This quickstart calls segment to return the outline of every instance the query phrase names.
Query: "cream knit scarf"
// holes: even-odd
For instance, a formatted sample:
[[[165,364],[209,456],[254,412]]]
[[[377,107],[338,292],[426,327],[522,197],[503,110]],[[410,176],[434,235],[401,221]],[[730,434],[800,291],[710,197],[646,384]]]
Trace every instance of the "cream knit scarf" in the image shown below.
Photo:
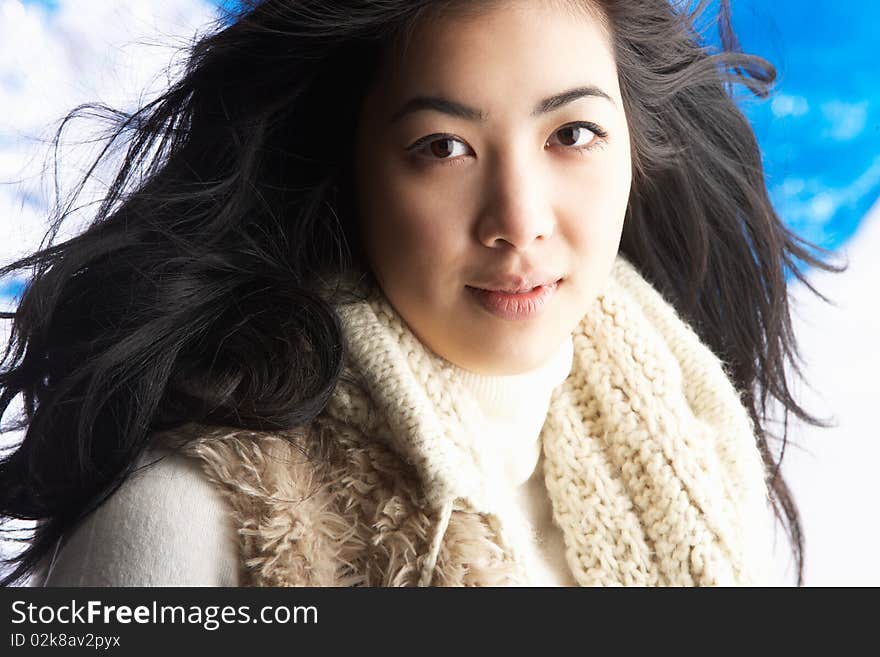
[[[772,550],[765,471],[746,411],[719,361],[675,311],[620,254],[605,287],[573,333],[574,359],[570,375],[554,390],[541,438],[545,484],[552,502],[554,522],[563,530],[567,564],[580,585],[755,585],[768,581]],[[454,506],[491,515],[512,554],[520,555],[523,535],[509,518],[509,503],[498,484],[498,466],[481,438],[481,417],[476,403],[454,374],[454,366],[424,347],[381,293],[366,302],[339,306],[347,350],[347,371],[362,385],[338,387],[326,410],[331,416],[362,431],[380,419],[387,431],[377,435],[416,468],[423,483],[426,500],[436,511],[437,523],[419,584],[429,584],[440,544]]]

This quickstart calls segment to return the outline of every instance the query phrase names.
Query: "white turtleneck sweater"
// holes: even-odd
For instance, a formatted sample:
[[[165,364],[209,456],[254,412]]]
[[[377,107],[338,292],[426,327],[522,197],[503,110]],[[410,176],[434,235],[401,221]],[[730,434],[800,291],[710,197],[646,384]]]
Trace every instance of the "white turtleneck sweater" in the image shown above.
[[[48,586],[237,586],[238,558],[236,536],[219,493],[202,475],[196,464],[181,456],[169,455],[157,463],[135,473],[56,550],[42,583]],[[577,585],[566,563],[561,530],[553,523],[549,498],[544,485],[540,433],[546,417],[553,389],[564,381],[572,368],[573,344],[568,337],[547,363],[531,372],[509,376],[483,376],[456,367],[456,373],[476,398],[488,430],[480,439],[491,440],[490,452],[496,454],[501,473],[498,484],[507,490],[513,511],[533,537],[527,559],[534,586],[573,586]],[[156,460],[157,453],[149,451],[141,460],[142,464]]]
[[[571,371],[573,356],[573,343],[570,337],[565,340],[549,362],[534,371],[512,376],[482,376],[458,368],[457,373],[477,400],[490,430],[482,437],[493,441],[491,448],[502,462],[503,482],[507,487],[521,520],[526,522],[532,533],[532,554],[528,555],[533,586],[573,586],[577,585],[565,561],[562,531],[552,522],[552,510],[544,482],[540,433],[545,421],[553,389],[562,383]]]

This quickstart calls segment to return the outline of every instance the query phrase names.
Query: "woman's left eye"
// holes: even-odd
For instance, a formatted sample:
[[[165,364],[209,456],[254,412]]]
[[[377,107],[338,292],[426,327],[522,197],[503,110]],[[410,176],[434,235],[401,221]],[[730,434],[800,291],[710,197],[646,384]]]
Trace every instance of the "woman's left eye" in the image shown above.
[[[553,135],[561,135],[560,141],[562,146],[579,150],[591,150],[600,145],[607,136],[606,132],[596,124],[589,122],[576,122],[565,126],[557,130]]]

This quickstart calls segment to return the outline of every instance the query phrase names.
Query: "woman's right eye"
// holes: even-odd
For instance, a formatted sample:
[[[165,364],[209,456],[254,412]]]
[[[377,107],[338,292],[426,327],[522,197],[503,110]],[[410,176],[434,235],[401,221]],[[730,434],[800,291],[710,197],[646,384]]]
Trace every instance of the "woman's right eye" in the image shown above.
[[[456,156],[467,154],[468,150],[466,145],[460,140],[452,135],[440,134],[435,134],[420,138],[406,150],[422,153],[429,159],[444,160],[453,160]]]

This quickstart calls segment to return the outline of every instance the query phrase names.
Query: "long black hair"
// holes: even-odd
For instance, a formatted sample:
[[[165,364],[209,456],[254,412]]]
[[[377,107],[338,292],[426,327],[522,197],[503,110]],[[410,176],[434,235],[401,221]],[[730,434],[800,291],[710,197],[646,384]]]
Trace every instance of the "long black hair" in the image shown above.
[[[308,424],[325,406],[341,373],[344,354],[335,302],[355,299],[356,291],[330,283],[371,276],[360,248],[352,185],[352,144],[358,111],[384,53],[423,20],[464,0],[267,0],[249,3],[192,45],[184,72],[163,95],[128,114],[94,103],[68,113],[54,138],[58,141],[68,121],[96,113],[110,121],[106,147],[81,183],[122,143],[125,156],[88,229],[65,242],[53,243],[60,225],[71,213],[82,185],[54,209],[47,246],[0,269],[0,277],[26,268],[31,274],[16,311],[1,315],[13,323],[0,369],[0,415],[21,394],[25,413],[6,430],[25,430],[23,439],[0,460],[0,516],[37,522],[23,550],[9,559],[4,586],[25,579],[59,540],[124,481],[155,432],[193,422],[261,429],[290,428]],[[762,99],[770,93],[776,72],[767,60],[742,53],[731,27],[727,0],[715,16],[723,47],[708,46],[695,26],[710,4],[702,1],[690,12],[662,0],[580,0],[600,9],[611,30],[622,95],[632,135],[633,181],[620,249],[673,304],[725,364],[755,423],[757,443],[772,474],[769,484],[777,517],[786,526],[802,584],[803,542],[797,508],[779,470],[786,439],[767,430],[768,400],[776,399],[787,414],[827,427],[800,407],[790,394],[785,365],[800,375],[786,292],[786,267],[816,294],[796,262],[838,272],[781,223],[768,197],[755,135],[731,96],[739,83]],[[769,440],[782,440],[777,459]]]

